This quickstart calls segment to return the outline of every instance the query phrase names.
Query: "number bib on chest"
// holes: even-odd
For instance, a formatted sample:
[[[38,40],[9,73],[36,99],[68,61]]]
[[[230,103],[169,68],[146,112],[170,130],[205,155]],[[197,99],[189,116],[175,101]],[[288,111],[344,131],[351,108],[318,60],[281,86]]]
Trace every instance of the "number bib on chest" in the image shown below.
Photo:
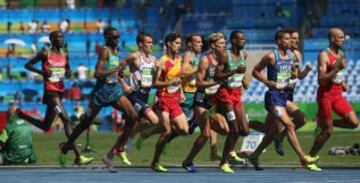
[[[215,94],[220,86],[220,84],[215,84],[217,85],[214,85],[205,89],[205,92],[208,96],[209,95]]]
[[[52,82],[57,82],[62,81],[65,77],[65,69],[63,68],[51,68],[49,69],[51,72],[51,77],[49,77],[49,81]]]
[[[142,87],[150,87],[152,86],[153,78],[152,74],[151,69],[144,69],[141,74],[141,83]]]
[[[340,84],[344,79],[344,72],[345,71],[342,70],[338,71],[336,75],[333,77],[332,82],[338,84]]]
[[[236,74],[232,75],[232,76],[228,78],[228,87],[233,88],[241,87],[242,85],[242,81],[244,77],[244,74]]]

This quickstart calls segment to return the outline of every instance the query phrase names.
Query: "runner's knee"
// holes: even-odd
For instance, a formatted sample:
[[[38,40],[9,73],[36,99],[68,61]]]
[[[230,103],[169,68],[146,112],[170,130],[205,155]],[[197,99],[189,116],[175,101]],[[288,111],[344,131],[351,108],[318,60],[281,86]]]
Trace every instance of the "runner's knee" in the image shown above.
[[[298,109],[294,111],[291,115],[294,119],[294,121],[296,125],[297,128],[299,128],[303,126],[304,124],[305,126],[306,121],[306,117],[304,113],[300,110]]]

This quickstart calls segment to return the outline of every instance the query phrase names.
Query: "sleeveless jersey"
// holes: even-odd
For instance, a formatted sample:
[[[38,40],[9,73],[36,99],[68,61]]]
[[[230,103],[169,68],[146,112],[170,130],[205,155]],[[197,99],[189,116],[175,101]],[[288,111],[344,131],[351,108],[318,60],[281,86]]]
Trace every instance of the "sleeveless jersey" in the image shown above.
[[[187,78],[184,78],[183,85],[182,83],[184,92],[189,92],[193,93],[196,92],[197,88],[196,87],[196,73],[193,74],[193,75]],[[191,52],[191,64],[192,68],[196,68],[198,66],[200,59],[200,55],[195,55],[195,54]]]
[[[288,55],[288,59],[286,60],[281,59],[278,50],[274,50],[275,58],[275,65],[271,65],[267,66],[267,77],[269,81],[273,81],[277,83],[276,87],[280,90],[282,90],[288,87],[290,83],[290,80],[292,75],[293,63],[293,59],[290,50],[287,50],[286,53]]]
[[[151,54],[149,60],[146,61],[144,57],[141,54],[140,56],[140,67],[136,71],[131,73],[130,76],[129,83],[130,81],[130,86],[136,91],[141,89],[142,88],[151,88],[153,81],[153,72],[155,68],[155,63],[154,65],[155,57],[152,55]]]
[[[240,58],[237,60],[233,60],[232,54],[230,50],[227,50],[228,60],[225,66],[225,69],[226,71],[235,69],[241,65],[245,65],[245,59],[243,54],[240,50]],[[227,79],[225,83],[228,88],[238,88],[242,86],[242,81],[245,75],[246,74],[242,74],[236,73],[235,74],[227,78]]]
[[[210,54],[209,54],[205,57],[207,57],[209,64],[209,66],[207,70],[206,71],[205,81],[214,81],[214,80],[216,65],[213,65],[212,60]],[[220,84],[217,84],[206,88],[205,91],[205,92],[207,95],[211,95],[215,94],[220,86]]]
[[[176,55],[175,58],[175,63],[172,63],[169,58],[168,55],[165,55],[160,58],[160,62],[162,62],[164,69],[161,74],[160,79],[163,81],[167,81],[180,80],[181,64],[182,61],[180,56]],[[177,96],[180,96],[180,90],[181,84],[180,84],[176,86],[169,85],[171,86],[163,87],[159,87],[157,93],[158,96],[179,97]]]
[[[344,70],[346,69],[343,69],[339,71],[338,72],[333,78],[332,81],[329,82],[324,85],[320,85],[318,89],[318,96],[323,96],[334,95],[341,95],[343,90],[342,86],[341,84],[344,79]],[[341,56],[339,57],[333,54],[330,50],[330,48],[328,48],[324,51],[326,52],[329,59],[329,61],[327,64],[327,73],[329,73],[333,68],[333,66],[338,59],[342,59],[345,64],[345,62],[344,53],[340,50],[339,54],[343,56]]]
[[[65,53],[62,52],[64,51],[60,51],[60,54],[53,54],[50,48],[47,53],[47,59],[42,65],[42,69],[51,71],[51,76],[47,79],[49,80],[44,79],[44,87],[45,91],[52,91],[63,92],[64,90],[64,85],[63,81],[65,77],[66,66],[68,62]]]

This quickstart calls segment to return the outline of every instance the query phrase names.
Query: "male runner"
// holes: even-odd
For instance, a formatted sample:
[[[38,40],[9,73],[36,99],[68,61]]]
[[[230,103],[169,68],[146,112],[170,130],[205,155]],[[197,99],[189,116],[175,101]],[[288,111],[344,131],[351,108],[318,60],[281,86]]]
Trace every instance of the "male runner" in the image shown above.
[[[180,104],[186,116],[189,123],[190,129],[193,131],[196,125],[194,119],[194,98],[196,90],[197,90],[196,85],[196,72],[198,68],[201,53],[203,44],[201,36],[198,34],[191,34],[186,38],[186,43],[189,50],[184,53],[183,62],[181,68],[182,86],[185,97],[185,101]]]
[[[100,52],[98,61],[96,65],[96,69],[94,74],[97,79],[96,84],[91,94],[91,99],[88,108],[85,113],[81,118],[81,122],[77,125],[68,140],[60,149],[62,157],[69,149],[69,144],[72,144],[84,130],[88,128],[102,107],[111,106],[118,110],[122,110],[124,113],[126,121],[124,128],[124,132],[119,137],[112,148],[102,160],[110,172],[115,172],[112,159],[115,155],[119,155],[121,157],[126,157],[125,150],[125,144],[132,131],[133,125],[137,120],[138,116],[132,104],[123,94],[118,78],[122,73],[124,66],[119,63],[117,49],[119,38],[119,33],[116,28],[108,27],[104,32],[104,37],[106,42],[103,50]]]
[[[160,120],[163,130],[156,145],[155,153],[151,165],[151,169],[157,172],[167,172],[168,170],[159,164],[160,156],[163,150],[165,145],[169,140],[173,134],[171,132],[173,127],[174,132],[180,135],[187,135],[188,133],[189,126],[185,115],[179,104],[185,100],[181,85],[181,66],[182,58],[178,54],[181,47],[181,36],[176,33],[170,33],[165,37],[166,53],[161,57],[159,65],[157,69],[156,78],[154,84],[154,86],[158,87],[157,94],[158,99],[157,103],[155,107],[160,113]]]
[[[230,132],[227,137],[225,142],[225,146],[222,159],[220,163],[220,168],[223,172],[228,173],[234,173],[229,164],[228,165],[228,161],[231,156],[237,156],[234,150],[235,145],[240,135],[247,136],[249,132],[249,127],[245,112],[242,104],[241,97],[241,92],[243,84],[243,79],[246,71],[245,60],[247,58],[247,54],[245,52],[241,51],[244,47],[245,41],[244,34],[240,31],[236,31],[231,34],[231,42],[236,44],[232,44],[231,50],[226,50],[218,51],[219,61],[218,65],[216,67],[215,80],[220,81],[221,85],[216,94],[216,101],[218,106],[223,106],[217,109],[225,116],[229,124]]]
[[[152,54],[152,50],[153,40],[151,35],[147,33],[139,33],[136,39],[139,50],[137,52],[130,54],[124,58],[124,60],[130,68],[130,72],[129,85],[122,79],[120,79],[120,82],[125,91],[128,98],[131,101],[139,115],[139,117],[145,119],[138,123],[135,127],[132,133],[132,137],[138,132],[139,132],[159,123],[159,118],[149,106],[148,103],[149,93],[153,84],[154,77],[155,73],[155,66],[156,58]],[[137,141],[137,146],[141,146],[145,138],[139,138],[143,140],[141,142]]]
[[[182,166],[189,172],[197,172],[197,168],[194,166],[193,161],[195,157],[200,151],[205,144],[207,140],[211,137],[211,131],[212,129],[219,133],[226,134],[229,132],[229,128],[224,117],[221,115],[216,113],[211,115],[209,111],[213,107],[212,111],[216,111],[215,107],[212,102],[212,98],[217,91],[220,86],[218,82],[214,81],[215,69],[218,63],[214,49],[218,49],[220,52],[226,48],[226,41],[224,35],[218,32],[216,33],[212,33],[209,37],[208,42],[212,50],[201,59],[196,76],[196,85],[198,89],[195,95],[195,115],[200,127],[201,132],[194,144],[189,154],[184,161]]]
[[[65,77],[70,77],[71,75],[68,56],[63,50],[64,46],[64,38],[63,34],[59,31],[54,31],[49,34],[49,38],[51,42],[51,48],[47,50],[40,52],[32,58],[31,58],[29,62],[25,64],[25,68],[31,71],[39,74],[43,76],[44,86],[43,103],[47,105],[46,112],[44,120],[40,120],[26,114],[19,109],[21,108],[17,108],[16,112],[18,117],[27,121],[44,131],[50,130],[53,122],[54,122],[58,116],[63,121],[66,137],[67,135],[68,139],[72,132],[71,121],[61,101],[64,95],[64,85],[63,81]],[[80,155],[79,151],[72,142],[69,146],[74,152],[76,157],[74,163],[78,165],[88,164],[92,162],[94,158],[88,158],[84,156]],[[40,61],[42,62],[42,69],[40,70],[33,65]],[[64,162],[60,161],[61,166],[65,166]]]
[[[290,33],[291,39],[291,46],[290,50],[291,50],[294,56],[295,76],[294,80],[298,79],[303,80],[312,69],[312,67],[310,63],[306,65],[305,69],[301,70],[302,59],[302,55],[299,49],[299,33],[297,30],[293,29],[286,29],[286,31]],[[297,107],[289,104],[286,105],[286,109],[289,114],[293,119],[293,121],[295,124],[295,131],[303,126],[304,126],[307,120],[304,113]],[[283,131],[279,134],[281,135],[276,136],[274,140],[275,150],[280,156],[283,156],[284,154],[282,147],[282,142],[286,135],[286,130],[281,130]],[[294,84],[289,86],[287,90],[287,94],[288,98],[289,101],[293,102],[293,98],[295,86],[295,81]]]
[[[249,157],[250,162],[253,164],[256,170],[263,170],[259,167],[258,158],[262,152],[271,142],[276,134],[278,133],[277,126],[281,123],[285,126],[288,138],[289,141],[299,158],[302,165],[310,170],[316,170],[311,164],[318,160],[318,158],[313,158],[304,154],[298,141],[295,131],[295,125],[291,120],[285,107],[287,104],[296,105],[287,99],[287,94],[286,90],[290,84],[290,80],[294,71],[293,70],[293,55],[289,49],[291,46],[291,38],[289,33],[283,30],[281,30],[276,32],[275,36],[275,40],[278,48],[275,50],[265,55],[261,60],[254,68],[252,73],[254,77],[265,84],[269,89],[265,95],[265,107],[269,112],[266,118],[265,127],[265,135],[262,141],[254,152]],[[267,67],[267,79],[262,72]]]
[[[309,153],[310,156],[316,156],[326,142],[331,137],[333,126],[343,128],[348,128],[353,129],[359,127],[359,121],[352,107],[342,95],[343,91],[348,91],[348,87],[344,82],[344,73],[346,64],[344,52],[341,49],[345,41],[344,32],[338,28],[331,28],[328,33],[329,47],[320,53],[318,59],[318,81],[319,87],[317,92],[318,114],[318,122],[317,120],[319,134],[316,135],[313,145]],[[342,119],[334,120],[332,114],[333,110]]]

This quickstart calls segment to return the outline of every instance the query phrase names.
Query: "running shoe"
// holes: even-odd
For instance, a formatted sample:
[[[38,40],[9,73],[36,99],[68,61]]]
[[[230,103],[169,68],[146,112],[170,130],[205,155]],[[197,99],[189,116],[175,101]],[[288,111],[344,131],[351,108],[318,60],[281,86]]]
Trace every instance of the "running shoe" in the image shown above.
[[[320,169],[316,164],[309,164],[305,165],[305,168],[311,171],[322,171],[321,167]]]
[[[220,170],[225,173],[234,173],[234,171],[230,166],[230,164],[226,163],[220,166]]]
[[[156,164],[151,166],[151,169],[155,171],[155,172],[162,173],[168,172],[168,169],[165,168],[158,163],[156,163]]]
[[[249,161],[253,166],[255,170],[260,171],[264,169],[260,167],[259,164],[259,160],[251,157],[250,155],[249,157],[246,158],[249,160]]]
[[[127,153],[125,152],[120,152],[118,155],[122,163],[124,163],[126,165],[131,166],[131,163],[127,157]]]
[[[234,165],[242,164],[243,166],[245,163],[245,159],[239,157],[235,151],[232,151],[229,153],[230,157],[229,162]]]
[[[60,143],[59,146],[59,163],[61,167],[66,167],[67,165],[67,157],[65,153],[62,151],[64,150],[62,150],[65,144],[66,143]]]
[[[105,155],[102,159],[102,163],[103,162],[110,173],[117,173],[117,171],[116,171],[114,166],[113,161],[114,160],[110,159]]]
[[[319,160],[319,156],[317,156],[313,157],[309,155],[305,155],[304,158],[306,164],[311,164],[315,163]]]
[[[198,169],[193,165],[195,164],[191,163],[187,164],[183,163],[182,166],[186,171],[190,173],[194,173],[198,172]]]
[[[79,161],[80,165],[87,165],[91,163],[94,159],[93,157],[87,157],[83,155],[80,155],[80,160]]]

